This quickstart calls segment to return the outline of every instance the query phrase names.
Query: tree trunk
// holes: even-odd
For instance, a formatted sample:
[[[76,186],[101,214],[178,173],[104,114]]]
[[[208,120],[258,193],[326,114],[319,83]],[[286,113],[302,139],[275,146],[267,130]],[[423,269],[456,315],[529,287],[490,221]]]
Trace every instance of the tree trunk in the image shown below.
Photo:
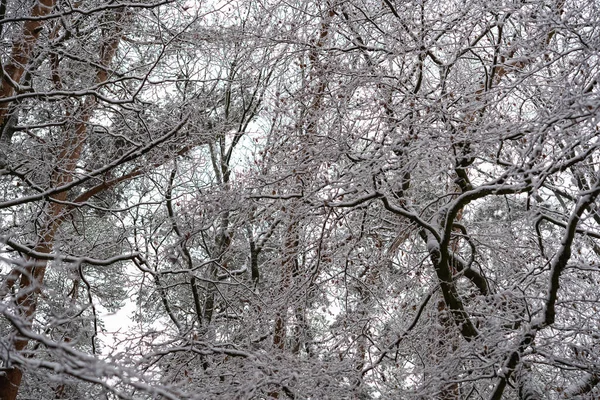
[[[30,15],[32,19],[25,21],[23,25],[22,34],[13,42],[10,61],[6,66],[2,75],[0,87],[0,99],[5,99],[15,95],[15,86],[18,85],[29,62],[45,22],[43,18],[51,12],[56,4],[56,0],[38,0],[32,9]],[[0,126],[4,126],[10,105],[11,101],[0,103]]]

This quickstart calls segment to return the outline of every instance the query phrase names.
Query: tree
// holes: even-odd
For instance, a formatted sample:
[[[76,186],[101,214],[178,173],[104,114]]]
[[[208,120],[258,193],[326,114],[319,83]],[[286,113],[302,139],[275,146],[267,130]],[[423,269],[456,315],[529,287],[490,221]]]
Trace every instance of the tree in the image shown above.
[[[2,240],[2,369],[0,399],[13,399],[19,393],[45,398],[78,398],[84,392],[120,398],[523,398],[595,398],[598,394],[598,245],[600,178],[598,170],[598,5],[577,0],[496,4],[475,0],[468,2],[317,2],[298,0],[202,4],[194,2],[101,2],[71,7],[70,2],[36,2],[27,9],[5,2],[2,34],[13,46],[3,60],[2,103]],[[102,344],[100,308],[117,309],[126,303],[137,305],[127,337]]]
[[[101,278],[105,271],[83,273],[86,265],[106,266],[133,258],[133,254],[123,254],[123,242],[115,241],[122,233],[117,229],[105,233],[87,221],[95,217],[94,212],[102,214],[118,206],[118,185],[145,173],[149,166],[164,163],[156,158],[156,150],[174,140],[184,124],[182,119],[164,119],[162,127],[150,127],[144,101],[147,91],[158,88],[161,84],[148,84],[152,66],[136,65],[150,60],[157,64],[162,56],[156,49],[165,48],[164,35],[151,40],[147,50],[137,45],[138,54],[128,59],[119,50],[122,40],[134,42],[136,34],[146,38],[138,19],[146,16],[158,23],[159,4],[150,3],[128,4],[88,3],[85,9],[55,2],[35,1],[30,10],[20,10],[18,4],[2,2],[2,7],[6,38],[14,43],[4,63],[1,121],[4,159],[2,172],[6,196],[2,205],[16,217],[3,221],[4,243],[19,256],[5,259],[10,269],[2,281],[3,314],[13,326],[12,332],[3,338],[4,354],[4,372],[0,379],[0,399],[15,399],[27,363],[18,361],[19,357],[28,358],[26,350],[32,345],[36,348],[42,344],[35,340],[35,332],[45,332],[47,338],[85,348],[91,344],[92,353],[96,354],[97,323],[94,296],[108,300],[115,297],[115,291],[104,291],[97,286],[109,281],[89,281],[91,277]],[[42,289],[56,277],[46,277],[49,261],[57,278],[59,297],[46,303],[42,315],[37,313]],[[64,385],[55,386],[56,396],[63,397]],[[83,290],[88,291],[84,300],[78,293]],[[161,149],[162,157],[173,156]],[[76,326],[83,323],[83,332]],[[86,334],[90,339],[81,343]]]

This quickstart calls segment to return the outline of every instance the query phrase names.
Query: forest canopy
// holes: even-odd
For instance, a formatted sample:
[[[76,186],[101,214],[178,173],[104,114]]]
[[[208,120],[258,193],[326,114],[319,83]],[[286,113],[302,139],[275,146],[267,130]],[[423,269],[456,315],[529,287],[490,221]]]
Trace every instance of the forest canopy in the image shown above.
[[[499,1],[475,0],[288,0],[229,1],[173,0],[0,0],[0,400],[41,399],[589,399],[600,398],[600,59],[600,2],[575,0]]]

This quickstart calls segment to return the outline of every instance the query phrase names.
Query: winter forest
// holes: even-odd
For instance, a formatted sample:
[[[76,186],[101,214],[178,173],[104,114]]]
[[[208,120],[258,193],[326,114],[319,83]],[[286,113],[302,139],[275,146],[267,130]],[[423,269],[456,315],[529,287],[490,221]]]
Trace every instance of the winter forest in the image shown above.
[[[0,400],[91,399],[298,399],[441,399],[598,399],[600,391],[600,1],[589,0],[0,0]]]

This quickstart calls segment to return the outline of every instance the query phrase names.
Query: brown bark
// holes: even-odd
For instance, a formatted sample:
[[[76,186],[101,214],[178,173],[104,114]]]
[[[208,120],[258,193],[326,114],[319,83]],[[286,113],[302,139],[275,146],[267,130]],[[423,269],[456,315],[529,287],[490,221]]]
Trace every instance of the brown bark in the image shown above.
[[[1,73],[2,75],[0,82],[0,99],[5,99],[15,95],[15,84],[19,83],[28,64],[45,22],[43,19],[25,21],[24,23],[21,37],[14,41],[11,51],[11,58],[9,62]],[[43,17],[49,14],[56,4],[56,0],[39,0],[32,9],[30,17]],[[0,126],[4,125],[9,108],[10,102],[4,102],[0,104]]]

